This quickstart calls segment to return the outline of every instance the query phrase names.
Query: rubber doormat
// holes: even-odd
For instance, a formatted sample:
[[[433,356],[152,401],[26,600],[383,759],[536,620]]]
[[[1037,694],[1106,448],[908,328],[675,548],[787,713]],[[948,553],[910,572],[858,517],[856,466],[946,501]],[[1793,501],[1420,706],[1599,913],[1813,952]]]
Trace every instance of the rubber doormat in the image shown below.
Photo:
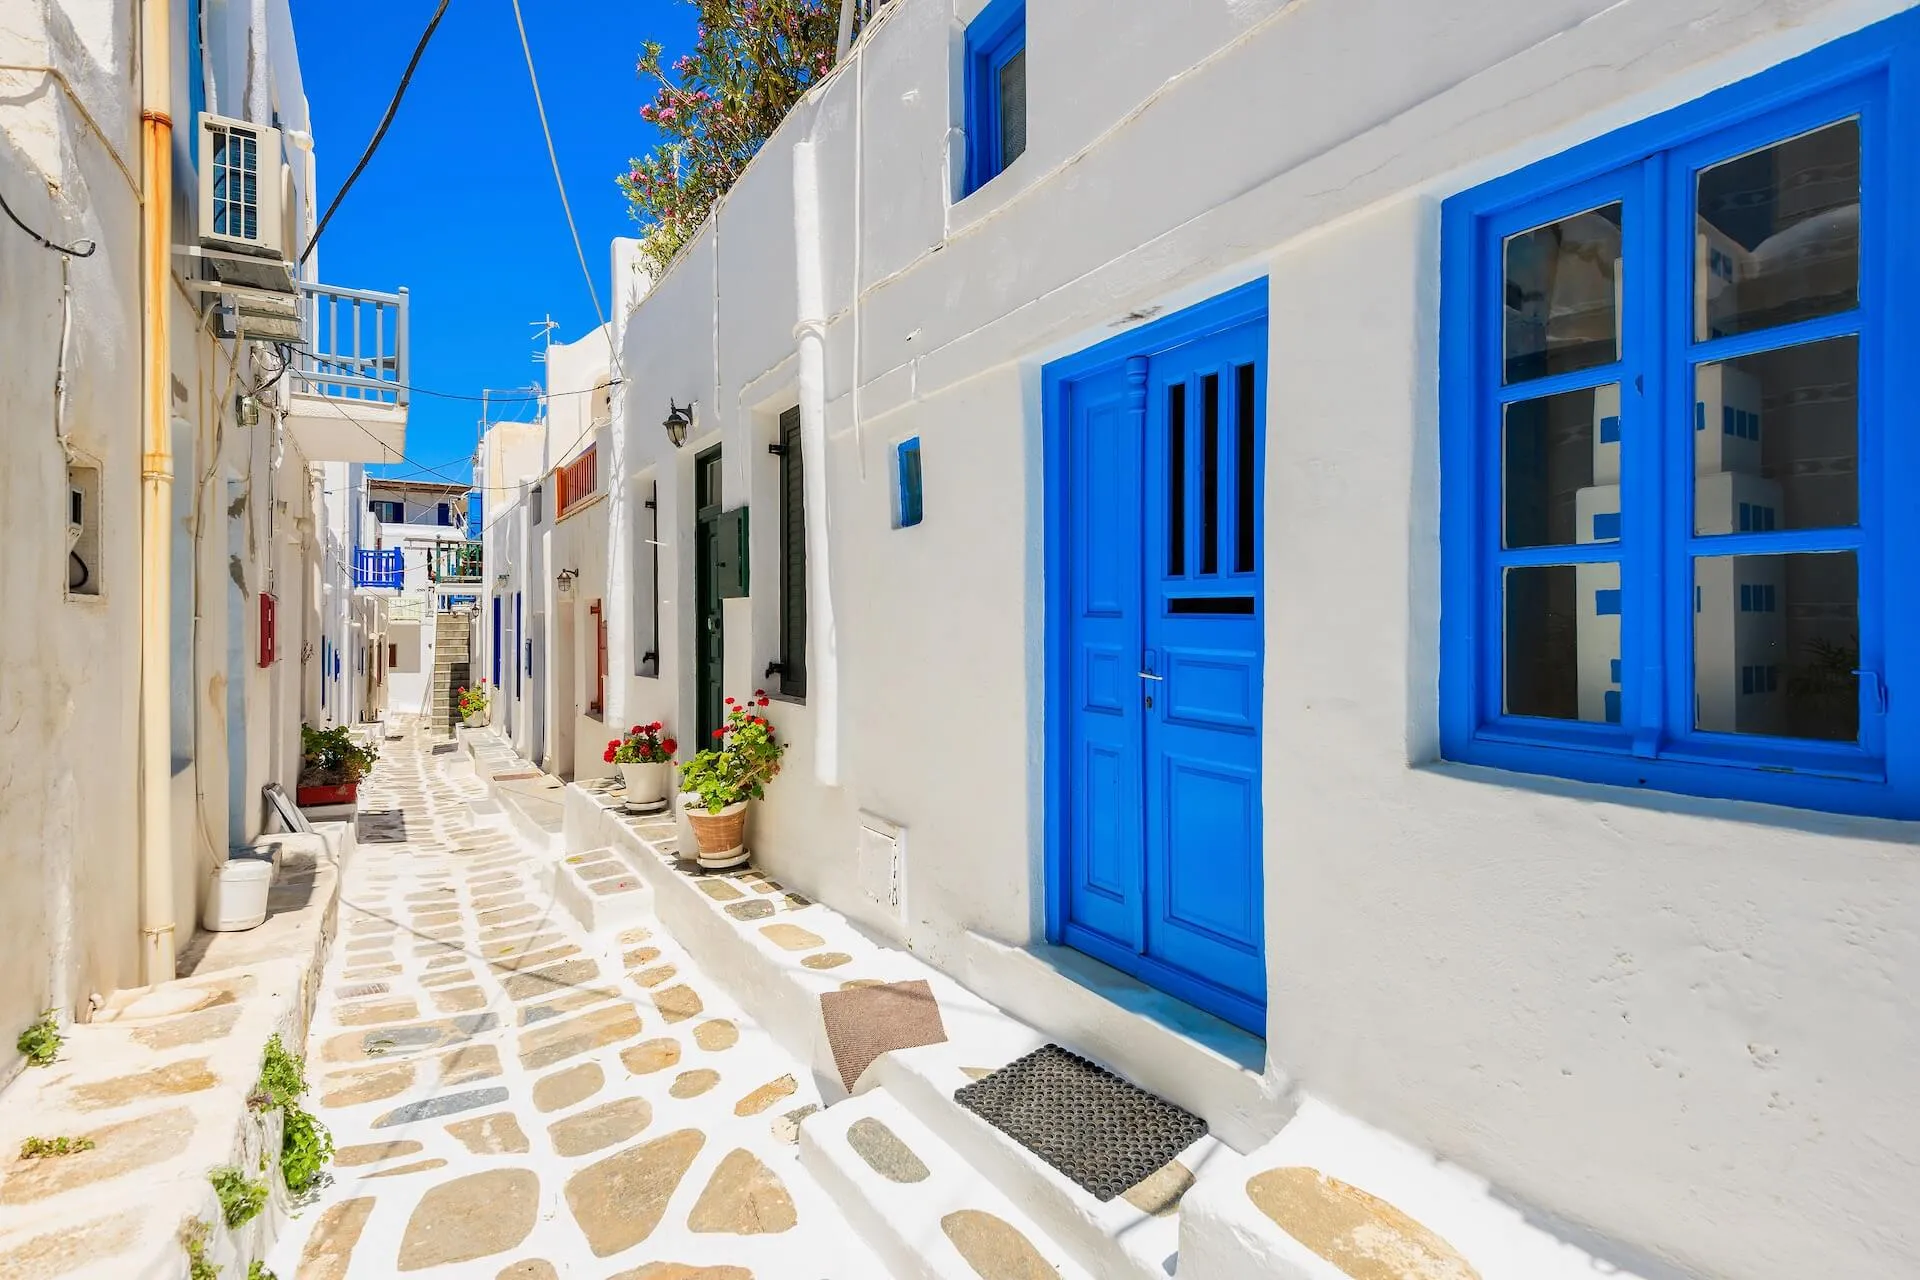
[[[1111,1201],[1168,1163],[1207,1132],[1205,1120],[1056,1045],[1049,1044],[956,1091],[955,1100],[1035,1154],[1101,1202]]]

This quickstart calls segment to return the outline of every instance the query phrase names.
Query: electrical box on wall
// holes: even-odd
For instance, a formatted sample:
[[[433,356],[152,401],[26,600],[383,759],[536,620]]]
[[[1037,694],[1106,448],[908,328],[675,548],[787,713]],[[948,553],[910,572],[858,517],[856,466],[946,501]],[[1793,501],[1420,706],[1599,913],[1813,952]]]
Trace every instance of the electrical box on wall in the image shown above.
[[[722,514],[715,523],[715,579],[720,598],[742,598],[749,595],[748,542],[748,509],[742,507]]]
[[[862,894],[872,902],[887,909],[904,924],[905,916],[905,895],[903,853],[905,831],[899,825],[872,813],[859,813],[857,877]]]

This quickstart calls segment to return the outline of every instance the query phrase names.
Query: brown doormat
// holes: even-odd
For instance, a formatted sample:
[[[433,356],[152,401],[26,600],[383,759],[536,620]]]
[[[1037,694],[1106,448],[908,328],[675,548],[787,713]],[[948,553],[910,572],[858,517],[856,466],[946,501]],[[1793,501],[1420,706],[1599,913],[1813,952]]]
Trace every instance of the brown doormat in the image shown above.
[[[1113,1200],[1168,1163],[1208,1132],[1205,1120],[1056,1045],[1049,1044],[955,1092],[955,1101],[1002,1131],[1102,1202]]]
[[[942,1043],[948,1039],[937,1003],[926,980],[913,980],[820,994],[819,1000],[829,1044],[844,1087],[850,1091],[868,1066],[883,1054],[893,1050]]]

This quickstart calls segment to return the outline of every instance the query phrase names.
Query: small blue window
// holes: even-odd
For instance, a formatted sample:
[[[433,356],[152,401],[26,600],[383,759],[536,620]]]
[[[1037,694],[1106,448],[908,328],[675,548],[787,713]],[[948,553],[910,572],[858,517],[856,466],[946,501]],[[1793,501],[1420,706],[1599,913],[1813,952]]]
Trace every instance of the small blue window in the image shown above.
[[[897,447],[897,512],[896,527],[903,528],[914,526],[923,521],[922,461],[919,438],[915,437],[901,442]]]
[[[1920,188],[1920,117],[1897,108],[1897,87],[1920,75],[1920,11],[1911,11],[1674,109],[1449,198],[1444,208],[1441,262],[1441,755],[1450,760],[1597,783],[1900,818],[1920,818],[1920,697],[1900,694],[1920,686],[1920,584],[1895,551],[1920,541],[1920,443],[1895,409],[1910,392],[1898,342],[1920,328],[1920,261],[1899,252],[1905,194]],[[1787,264],[1817,241],[1818,272]],[[1635,668],[1634,699],[1619,697],[1623,666]]]
[[[998,175],[1023,153],[1027,144],[1026,0],[992,0],[967,27],[965,76],[967,155],[965,192],[970,194]]]

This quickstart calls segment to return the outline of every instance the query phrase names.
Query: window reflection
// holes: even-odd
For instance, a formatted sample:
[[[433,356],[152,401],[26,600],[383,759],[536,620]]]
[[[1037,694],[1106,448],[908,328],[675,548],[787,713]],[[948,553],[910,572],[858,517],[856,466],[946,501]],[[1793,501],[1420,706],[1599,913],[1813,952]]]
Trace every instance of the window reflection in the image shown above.
[[[1858,121],[1849,119],[1703,170],[1698,177],[1695,282],[1696,338],[1703,341],[1846,311],[1858,305],[1860,261],[1860,137]]]
[[[1612,363],[1620,357],[1621,205],[1617,203],[1509,237],[1504,251],[1505,335],[1505,382],[1510,383]]]
[[[1858,339],[1852,336],[1773,350],[1737,360],[1703,365],[1697,370],[1694,411],[1696,469],[1695,532],[1703,534],[1854,526],[1858,521]]]
[[[1695,727],[1710,732],[1852,741],[1858,737],[1859,596],[1854,552],[1704,557],[1695,560],[1694,626]]]
[[[1618,563],[1512,568],[1505,574],[1504,703],[1506,714],[1603,723],[1622,722],[1621,619],[1623,606]]]
[[[1505,546],[1515,548],[1609,541],[1620,538],[1620,400],[1618,384],[1516,402],[1505,410],[1503,522]]]

